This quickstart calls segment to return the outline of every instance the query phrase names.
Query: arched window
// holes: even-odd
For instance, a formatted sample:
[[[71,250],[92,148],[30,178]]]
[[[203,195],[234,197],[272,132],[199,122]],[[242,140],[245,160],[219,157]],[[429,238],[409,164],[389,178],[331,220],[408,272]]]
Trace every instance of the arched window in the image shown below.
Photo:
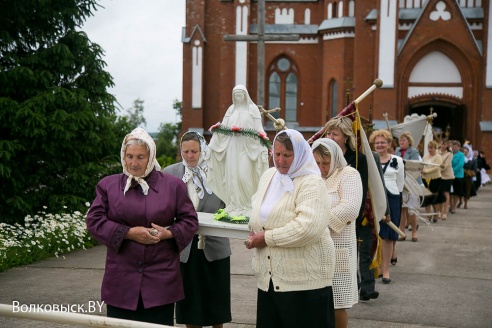
[[[332,10],[333,8],[332,16],[333,18],[337,18],[338,16],[338,4],[337,2],[333,2],[333,6]]]
[[[297,69],[291,60],[285,57],[279,57],[270,67],[268,81],[268,109],[272,109],[278,107],[282,108],[279,114],[278,112],[271,114],[276,118],[283,118],[287,122],[297,122],[298,94],[298,86]]]

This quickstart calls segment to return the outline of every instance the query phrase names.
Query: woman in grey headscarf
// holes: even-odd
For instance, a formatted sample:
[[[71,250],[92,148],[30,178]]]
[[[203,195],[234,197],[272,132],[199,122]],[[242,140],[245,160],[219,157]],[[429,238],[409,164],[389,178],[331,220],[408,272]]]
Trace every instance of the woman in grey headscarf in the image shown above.
[[[322,138],[317,140],[312,144],[313,154],[322,176],[325,181],[331,201],[331,209],[329,227],[331,236],[334,242],[336,255],[335,271],[333,279],[333,290],[335,314],[335,324],[337,328],[348,327],[348,314],[346,309],[351,307],[358,302],[357,265],[357,248],[355,222],[358,216],[362,199],[362,183],[360,175],[356,169],[348,166],[341,148],[333,139]]]
[[[225,322],[231,322],[230,265],[230,258],[231,252],[229,239],[221,237],[196,235],[193,241],[181,253],[181,272],[183,279],[186,298],[176,303],[176,322],[191,327],[212,326],[216,328],[221,328]],[[219,209],[224,207],[224,203],[211,191],[207,184],[207,165],[203,158],[207,148],[206,142],[202,135],[196,132],[188,131],[181,137],[180,146],[182,162],[171,165],[165,168],[163,172],[182,178],[187,187],[188,193],[197,212],[215,213]]]

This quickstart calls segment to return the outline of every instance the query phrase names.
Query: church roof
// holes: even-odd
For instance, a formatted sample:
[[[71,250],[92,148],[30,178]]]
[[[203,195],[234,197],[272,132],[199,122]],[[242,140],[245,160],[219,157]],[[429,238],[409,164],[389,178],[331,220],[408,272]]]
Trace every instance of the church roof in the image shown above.
[[[347,28],[351,28],[355,27],[355,17],[342,17],[338,18],[333,18],[325,20],[321,23],[319,27],[319,31],[328,30],[328,29]]]
[[[205,38],[204,34],[198,24],[193,28],[193,29],[189,37],[186,37],[186,29],[187,28],[183,27],[182,32],[182,42],[185,43],[190,43],[192,38],[193,38],[194,34],[198,31],[202,40],[205,42],[207,42],[206,38]]]

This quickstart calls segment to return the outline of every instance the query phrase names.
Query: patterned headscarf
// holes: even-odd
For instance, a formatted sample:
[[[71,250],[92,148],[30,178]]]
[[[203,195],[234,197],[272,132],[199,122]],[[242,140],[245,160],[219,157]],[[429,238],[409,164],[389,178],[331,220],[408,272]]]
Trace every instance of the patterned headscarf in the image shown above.
[[[294,159],[287,174],[282,174],[277,170],[277,175],[280,182],[280,187],[276,187],[282,190],[282,192],[292,192],[294,188],[294,185],[292,181],[295,177],[312,174],[319,176],[322,176],[317,165],[308,142],[304,138],[301,133],[296,130],[288,129],[279,132],[275,137],[274,142],[274,146],[278,135],[285,132],[287,134],[293,145]]]
[[[123,169],[123,173],[127,175],[128,177],[124,191],[124,195],[130,187],[133,179],[142,187],[144,195],[147,195],[149,187],[147,183],[144,179],[153,169],[160,170],[161,168],[159,164],[156,159],[156,147],[155,143],[153,139],[144,129],[140,128],[135,128],[131,133],[126,135],[123,141],[121,149],[121,162]],[[142,140],[147,145],[150,152],[149,160],[144,175],[140,177],[136,177],[130,174],[127,169],[125,159],[126,150],[128,141],[133,140]]]
[[[344,157],[343,153],[341,149],[337,143],[331,139],[326,138],[322,138],[315,141],[312,146],[313,150],[320,146],[326,148],[330,154],[331,159],[330,162],[330,168],[327,177],[331,176],[336,169],[341,169],[346,166],[347,166],[347,162]]]
[[[208,194],[212,194],[212,191],[208,188],[206,180],[207,173],[208,171],[208,167],[204,159],[205,154],[207,150],[207,145],[205,140],[203,136],[198,132],[188,131],[181,137],[180,146],[181,147],[183,141],[183,137],[187,134],[191,133],[196,135],[199,140],[200,154],[199,159],[197,165],[193,168],[190,167],[184,158],[183,158],[182,162],[186,169],[184,174],[181,180],[186,184],[191,178],[194,184],[197,193],[200,199],[203,199],[204,195],[204,189]]]

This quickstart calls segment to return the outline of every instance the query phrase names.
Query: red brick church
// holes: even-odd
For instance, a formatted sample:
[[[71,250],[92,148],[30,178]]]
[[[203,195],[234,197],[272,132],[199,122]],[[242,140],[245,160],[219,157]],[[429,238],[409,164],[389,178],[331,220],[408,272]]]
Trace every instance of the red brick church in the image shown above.
[[[205,132],[212,125],[221,120],[232,100],[232,88],[240,83],[246,86],[253,101],[266,108],[281,107],[280,117],[284,118],[288,126],[302,132],[307,139],[320,129],[327,120],[334,116],[371,86],[376,78],[383,80],[383,86],[373,92],[358,105],[361,116],[372,119],[375,128],[385,128],[386,123],[383,113],[387,113],[391,125],[401,122],[405,116],[413,113],[430,115],[431,110],[438,115],[433,121],[436,132],[447,133],[451,139],[470,140],[475,148],[484,150],[486,154],[492,154],[492,109],[492,52],[487,51],[492,39],[492,14],[488,0],[274,0],[187,0],[186,5],[186,26],[183,30],[183,96],[182,119],[183,131],[194,130]],[[270,121],[265,118],[265,129],[273,138],[274,130]],[[263,68],[262,84],[258,95],[258,65]],[[270,36],[262,44],[265,56],[259,56],[260,36]],[[263,10],[260,1],[265,1]],[[231,35],[233,40],[224,40]]]

